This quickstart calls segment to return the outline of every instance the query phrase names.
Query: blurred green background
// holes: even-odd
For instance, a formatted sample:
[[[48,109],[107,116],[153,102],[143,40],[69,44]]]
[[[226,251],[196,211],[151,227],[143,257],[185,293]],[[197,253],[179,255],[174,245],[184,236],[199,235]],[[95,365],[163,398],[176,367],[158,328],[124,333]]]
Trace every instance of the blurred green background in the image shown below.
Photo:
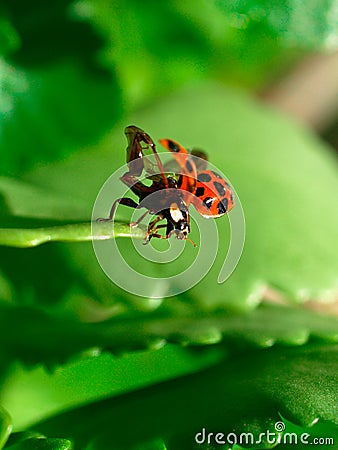
[[[336,165],[338,102],[338,4],[336,0],[279,0],[275,2],[252,0],[126,1],[92,0],[75,1],[3,0],[0,5],[0,278],[0,404],[5,408],[0,421],[0,449],[14,426],[7,448],[69,448],[69,438],[77,449],[194,449],[194,434],[204,426],[224,432],[270,430],[282,416],[290,429],[338,438],[337,389],[337,260]],[[108,281],[97,262],[90,242],[84,242],[77,223],[90,221],[94,201],[105,179],[125,162],[124,126],[134,124],[146,130],[155,141],[167,136],[189,147],[205,148],[212,162],[229,177],[243,205],[247,230],[244,254],[232,278],[221,286],[216,280],[228,246],[229,226],[225,217],[217,221],[220,238],[219,254],[211,271],[196,287],[174,298],[154,300],[132,296]],[[176,263],[165,265],[144,262],[127,239],[119,239],[119,247],[127,259],[150,276],[169,276],[177,267]],[[49,226],[73,224],[71,241],[31,248],[36,230],[49,237]],[[189,246],[180,257],[179,266],[191,264],[196,251]],[[42,440],[28,433],[29,427],[49,438]],[[158,287],[155,282],[149,286],[149,294]],[[307,427],[319,419],[314,431]],[[67,239],[62,228],[59,240]],[[62,412],[74,407],[73,415]]]

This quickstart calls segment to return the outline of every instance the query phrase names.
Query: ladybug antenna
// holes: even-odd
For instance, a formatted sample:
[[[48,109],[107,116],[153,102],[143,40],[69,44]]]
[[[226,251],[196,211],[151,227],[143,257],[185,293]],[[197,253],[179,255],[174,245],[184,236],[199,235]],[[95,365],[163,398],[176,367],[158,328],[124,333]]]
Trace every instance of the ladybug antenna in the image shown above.
[[[195,249],[197,246],[197,245],[194,241],[187,237],[186,240],[190,241],[194,247]]]

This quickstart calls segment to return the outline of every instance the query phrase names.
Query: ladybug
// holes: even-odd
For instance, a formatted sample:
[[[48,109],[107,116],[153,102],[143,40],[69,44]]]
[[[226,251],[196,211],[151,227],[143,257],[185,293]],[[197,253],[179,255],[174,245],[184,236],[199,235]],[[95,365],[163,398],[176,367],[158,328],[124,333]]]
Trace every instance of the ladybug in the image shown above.
[[[147,210],[137,221],[129,225],[135,228],[148,214],[157,215],[149,224],[145,240],[145,245],[154,237],[166,240],[174,234],[181,240],[190,240],[195,247],[197,245],[188,238],[190,231],[190,220],[189,207],[191,203],[204,218],[218,218],[231,210],[234,204],[233,195],[231,188],[225,179],[215,171],[207,170],[207,156],[202,150],[194,150],[190,153],[181,145],[172,139],[160,139],[160,144],[172,153],[179,170],[171,173],[168,166],[164,167],[156,150],[155,144],[148,134],[136,126],[129,126],[124,130],[128,141],[127,156],[128,171],[120,178],[139,199],[139,204],[129,197],[118,198],[113,204],[108,218],[99,218],[98,221],[112,221],[118,204],[137,209],[143,208]],[[145,155],[144,150],[152,150],[156,163],[152,163]],[[139,178],[145,172],[145,178],[150,181],[150,185],[141,182]],[[162,228],[166,228],[166,232],[163,236],[157,231]],[[163,224],[157,224],[163,220],[167,221]]]

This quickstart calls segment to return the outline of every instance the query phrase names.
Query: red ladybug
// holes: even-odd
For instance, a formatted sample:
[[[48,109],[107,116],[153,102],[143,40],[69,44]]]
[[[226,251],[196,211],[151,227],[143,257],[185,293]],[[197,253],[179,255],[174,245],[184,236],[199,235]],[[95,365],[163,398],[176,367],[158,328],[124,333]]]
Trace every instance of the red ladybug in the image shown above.
[[[231,210],[234,204],[232,190],[228,183],[221,175],[214,171],[206,170],[207,162],[207,156],[203,151],[195,150],[190,153],[178,143],[169,139],[160,139],[160,144],[172,153],[180,169],[180,174],[170,174],[165,169],[157,153],[155,144],[149,135],[136,126],[129,126],[124,130],[128,140],[127,155],[127,162],[130,170],[124,174],[121,179],[139,199],[139,204],[130,198],[120,198],[115,201],[112,207],[108,218],[101,218],[97,221],[109,221],[113,219],[117,205],[120,204],[134,208],[146,208],[147,210],[136,223],[132,223],[131,226],[137,226],[147,214],[157,215],[149,224],[145,243],[149,242],[152,237],[166,239],[175,234],[178,239],[186,240],[190,231],[190,220],[189,207],[191,202],[202,216],[208,218],[218,218]],[[155,156],[156,164],[151,165],[144,154],[145,149],[151,150]],[[143,183],[139,179],[143,171],[151,182],[149,186]],[[159,228],[166,228],[165,236],[158,233]],[[149,195],[158,192],[154,203],[154,197]],[[158,224],[161,220],[166,220],[166,224]]]

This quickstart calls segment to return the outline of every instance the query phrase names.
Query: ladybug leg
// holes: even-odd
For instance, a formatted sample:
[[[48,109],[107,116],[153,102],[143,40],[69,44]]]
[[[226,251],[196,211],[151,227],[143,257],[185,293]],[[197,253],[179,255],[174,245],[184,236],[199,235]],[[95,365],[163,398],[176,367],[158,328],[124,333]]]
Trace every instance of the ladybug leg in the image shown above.
[[[150,222],[148,229],[148,234],[150,234],[154,231],[157,231],[155,230],[161,226],[156,227],[156,225],[159,221],[163,220],[163,216],[162,215],[158,215],[152,222]]]
[[[168,226],[165,224],[156,226],[156,225],[159,221],[163,220],[163,216],[159,215],[149,224],[147,233],[144,244],[150,243],[149,242],[152,237],[158,237],[156,232],[158,228],[162,228]],[[158,235],[162,238],[167,238],[160,235]]]
[[[147,215],[151,212],[150,211],[146,211],[136,222],[131,222],[130,225],[132,228],[137,227],[146,216]]]
[[[144,245],[148,244],[153,237],[159,238],[162,239],[166,239],[169,237],[168,235],[164,236],[158,233],[157,232],[158,229],[167,227],[167,225],[165,224],[161,224],[154,228],[154,229],[146,238],[144,243],[143,243]]]
[[[146,243],[148,243],[152,237],[158,237],[156,238],[166,239],[170,238],[173,233],[174,233],[174,229],[172,223],[168,220],[166,224],[162,224],[155,226],[158,221],[163,219],[162,215],[160,218],[156,218],[150,225],[148,229],[148,231],[145,244]],[[161,228],[166,228],[166,232],[165,236],[161,235],[160,234],[156,232]]]
[[[147,245],[150,241],[150,239],[152,239],[154,237],[161,239],[167,239],[167,237],[162,235],[158,233],[153,233],[148,237],[150,238],[147,238],[143,244],[143,245]]]
[[[165,224],[161,224],[157,226],[152,230],[150,237],[151,235],[151,238],[154,234],[155,233],[156,235],[157,230],[162,228],[166,228],[168,226]],[[167,236],[163,237],[165,238],[169,237]]]
[[[95,220],[98,222],[108,222],[112,220],[116,209],[118,204],[119,204],[133,208],[138,208],[139,206],[135,201],[129,198],[118,198],[113,204],[111,208],[110,213],[108,218],[99,218]]]

